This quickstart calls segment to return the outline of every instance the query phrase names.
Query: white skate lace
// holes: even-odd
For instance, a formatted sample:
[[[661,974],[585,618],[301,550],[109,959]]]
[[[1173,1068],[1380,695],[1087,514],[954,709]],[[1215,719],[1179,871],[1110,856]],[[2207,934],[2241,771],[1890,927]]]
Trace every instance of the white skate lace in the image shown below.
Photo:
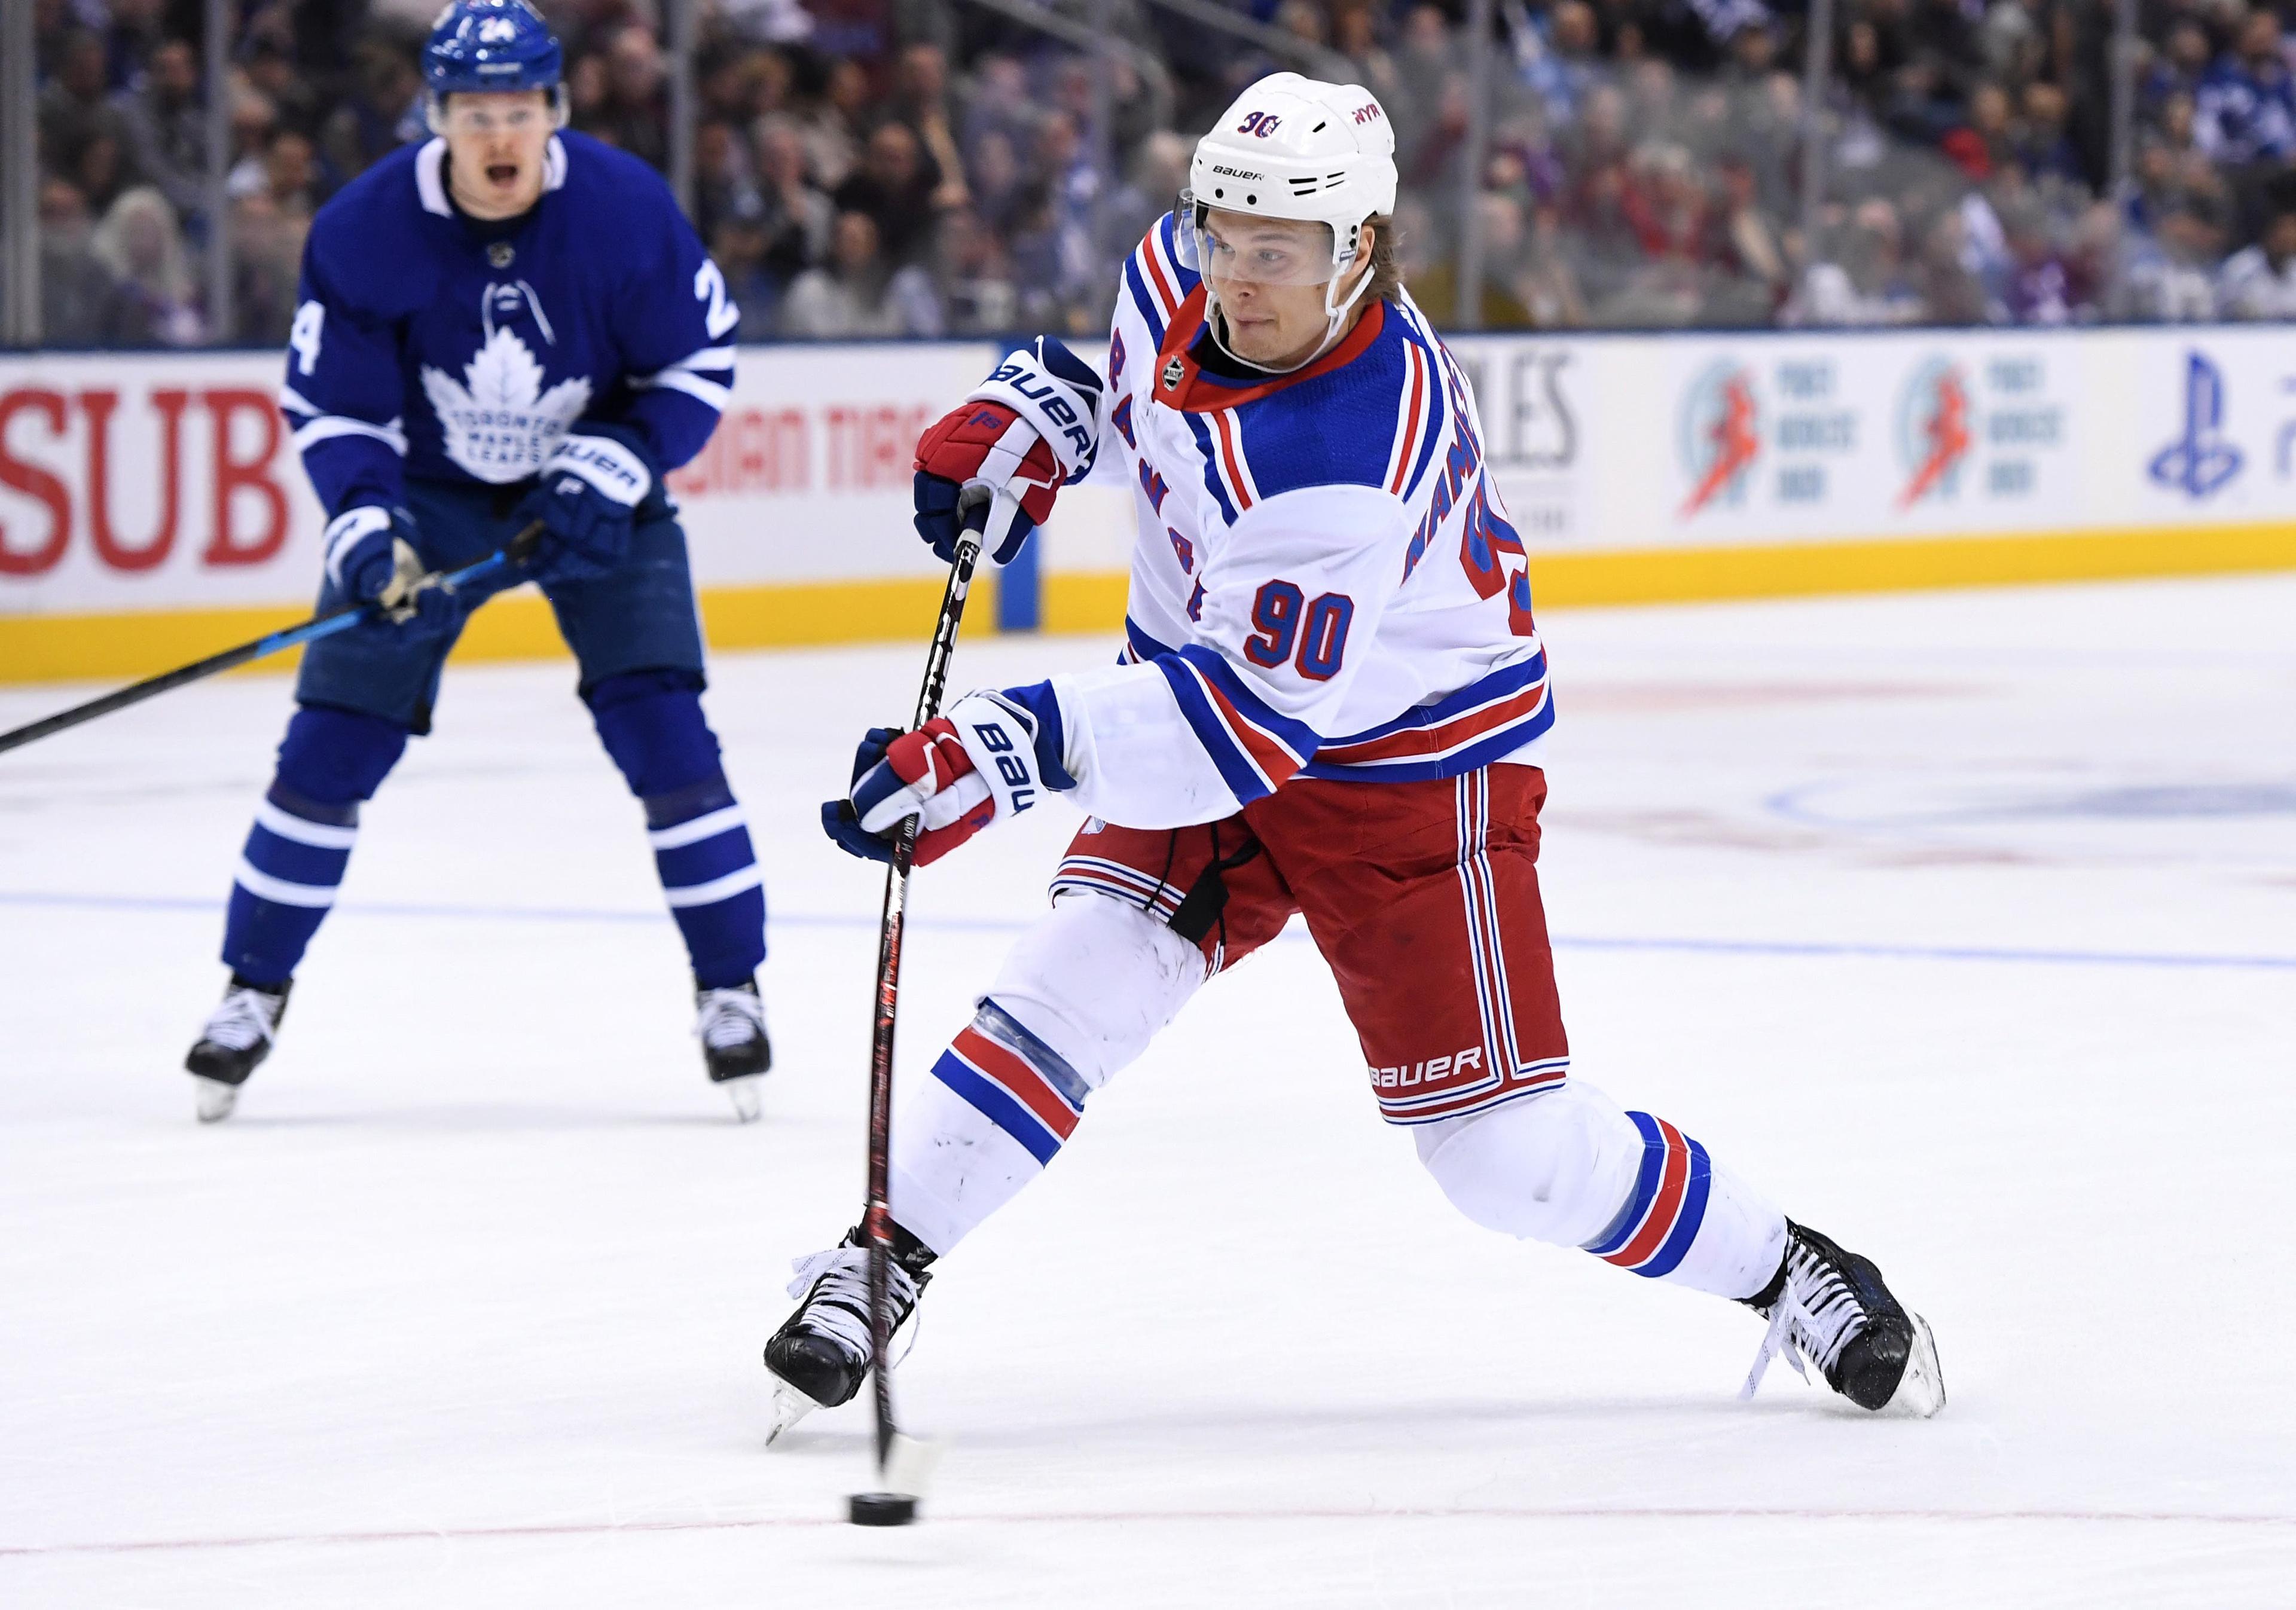
[[[764,1034],[764,1009],[761,998],[750,991],[734,987],[705,991],[700,1000],[694,1033],[710,1048],[722,1049],[746,1042]]]
[[[246,1050],[258,1042],[273,1040],[275,1026],[272,1007],[276,998],[250,988],[230,989],[202,1030],[203,1039],[234,1050]]]
[[[789,1296],[804,1299],[803,1328],[835,1341],[852,1358],[865,1360],[873,1353],[869,1311],[869,1250],[865,1246],[840,1246],[793,1260],[795,1276],[787,1287]],[[914,1279],[897,1259],[888,1259],[888,1282],[896,1329],[914,1309],[920,1292]]]
[[[1785,1279],[1770,1314],[1769,1326],[1740,1395],[1742,1400],[1751,1400],[1773,1358],[1782,1357],[1807,1381],[1804,1356],[1824,1375],[1832,1370],[1846,1344],[1866,1327],[1866,1315],[1852,1289],[1833,1267],[1797,1239],[1787,1254]]]

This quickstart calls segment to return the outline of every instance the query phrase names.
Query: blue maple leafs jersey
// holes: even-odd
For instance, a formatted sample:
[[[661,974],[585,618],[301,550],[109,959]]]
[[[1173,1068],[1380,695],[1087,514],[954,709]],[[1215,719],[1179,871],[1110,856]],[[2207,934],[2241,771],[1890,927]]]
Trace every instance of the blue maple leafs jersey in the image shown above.
[[[570,425],[617,426],[635,435],[657,477],[689,461],[707,441],[730,394],[738,315],[721,277],[660,177],[637,159],[577,133],[562,133],[549,143],[541,201],[512,233],[472,226],[447,200],[443,139],[393,152],[347,187],[317,213],[307,245],[281,402],[316,491],[331,516],[349,506],[400,503],[404,476],[504,485],[534,476]]]

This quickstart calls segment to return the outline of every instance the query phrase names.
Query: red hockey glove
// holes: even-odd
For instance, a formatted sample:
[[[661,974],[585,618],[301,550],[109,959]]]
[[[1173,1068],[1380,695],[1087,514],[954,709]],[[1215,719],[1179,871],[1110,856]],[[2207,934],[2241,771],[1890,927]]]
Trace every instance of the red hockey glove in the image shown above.
[[[1011,561],[1034,528],[1049,516],[1066,473],[1048,445],[1010,407],[990,401],[972,401],[960,406],[930,428],[917,444],[914,491],[916,528],[943,562],[952,562],[968,493],[978,498],[980,490],[1010,492],[983,532],[983,549],[999,565]]]
[[[899,825],[912,816],[919,820],[914,866],[926,866],[955,848],[993,821],[1031,809],[1049,788],[1073,787],[1057,756],[1039,756],[1045,724],[1032,709],[1005,693],[980,692],[964,696],[943,716],[912,732],[873,729],[857,750],[854,779],[848,799],[829,801],[823,808],[824,829],[844,848],[865,858],[889,860]],[[1025,698],[1051,699],[1048,683],[1016,691]]]

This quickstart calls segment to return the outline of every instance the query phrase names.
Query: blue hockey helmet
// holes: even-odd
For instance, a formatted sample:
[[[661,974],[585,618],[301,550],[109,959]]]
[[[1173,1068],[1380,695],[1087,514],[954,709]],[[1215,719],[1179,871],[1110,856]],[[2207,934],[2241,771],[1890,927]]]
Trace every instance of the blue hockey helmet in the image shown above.
[[[436,20],[422,55],[422,75],[429,95],[430,119],[437,127],[447,94],[457,92],[549,90],[559,122],[566,120],[562,49],[544,20],[526,0],[453,0]]]

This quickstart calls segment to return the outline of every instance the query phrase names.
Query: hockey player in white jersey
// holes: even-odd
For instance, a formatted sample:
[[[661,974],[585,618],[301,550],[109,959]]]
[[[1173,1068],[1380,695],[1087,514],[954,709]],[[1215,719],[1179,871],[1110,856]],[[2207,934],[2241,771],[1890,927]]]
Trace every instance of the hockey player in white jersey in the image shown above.
[[[1890,1294],[1874,1264],[1793,1221],[1689,1135],[1571,1076],[1536,870],[1544,740],[1554,715],[1520,541],[1489,479],[1472,393],[1393,268],[1393,135],[1370,93],[1280,73],[1251,86],[1195,148],[1188,189],[1126,264],[1104,378],[1049,338],[1013,354],[919,445],[918,527],[946,554],[964,509],[997,492],[987,546],[1008,558],[1068,481],[1113,471],[1135,488],[1137,518],[1124,656],[1114,666],[964,697],[921,731],[865,739],[849,797],[824,810],[831,833],[856,853],[882,856],[902,820],[919,817],[919,866],[1057,792],[1091,815],[1053,878],[1051,910],[1015,944],[964,1027],[896,1116],[890,1175],[895,1319],[906,1318],[936,1264],[1054,1159],[1099,1091],[1211,979],[1300,915],[1338,982],[1382,1117],[1412,1129],[1421,1162],[1463,1214],[1492,1230],[1586,1251],[1623,1269],[1743,1303],[1769,1321],[1747,1390],[1775,1355],[1815,1365],[1829,1386],[1866,1410],[1934,1414],[1945,1394],[1930,1328]],[[783,1424],[857,1392],[870,1357],[865,1256],[858,1231],[799,1264],[800,1305],[767,1344]]]

